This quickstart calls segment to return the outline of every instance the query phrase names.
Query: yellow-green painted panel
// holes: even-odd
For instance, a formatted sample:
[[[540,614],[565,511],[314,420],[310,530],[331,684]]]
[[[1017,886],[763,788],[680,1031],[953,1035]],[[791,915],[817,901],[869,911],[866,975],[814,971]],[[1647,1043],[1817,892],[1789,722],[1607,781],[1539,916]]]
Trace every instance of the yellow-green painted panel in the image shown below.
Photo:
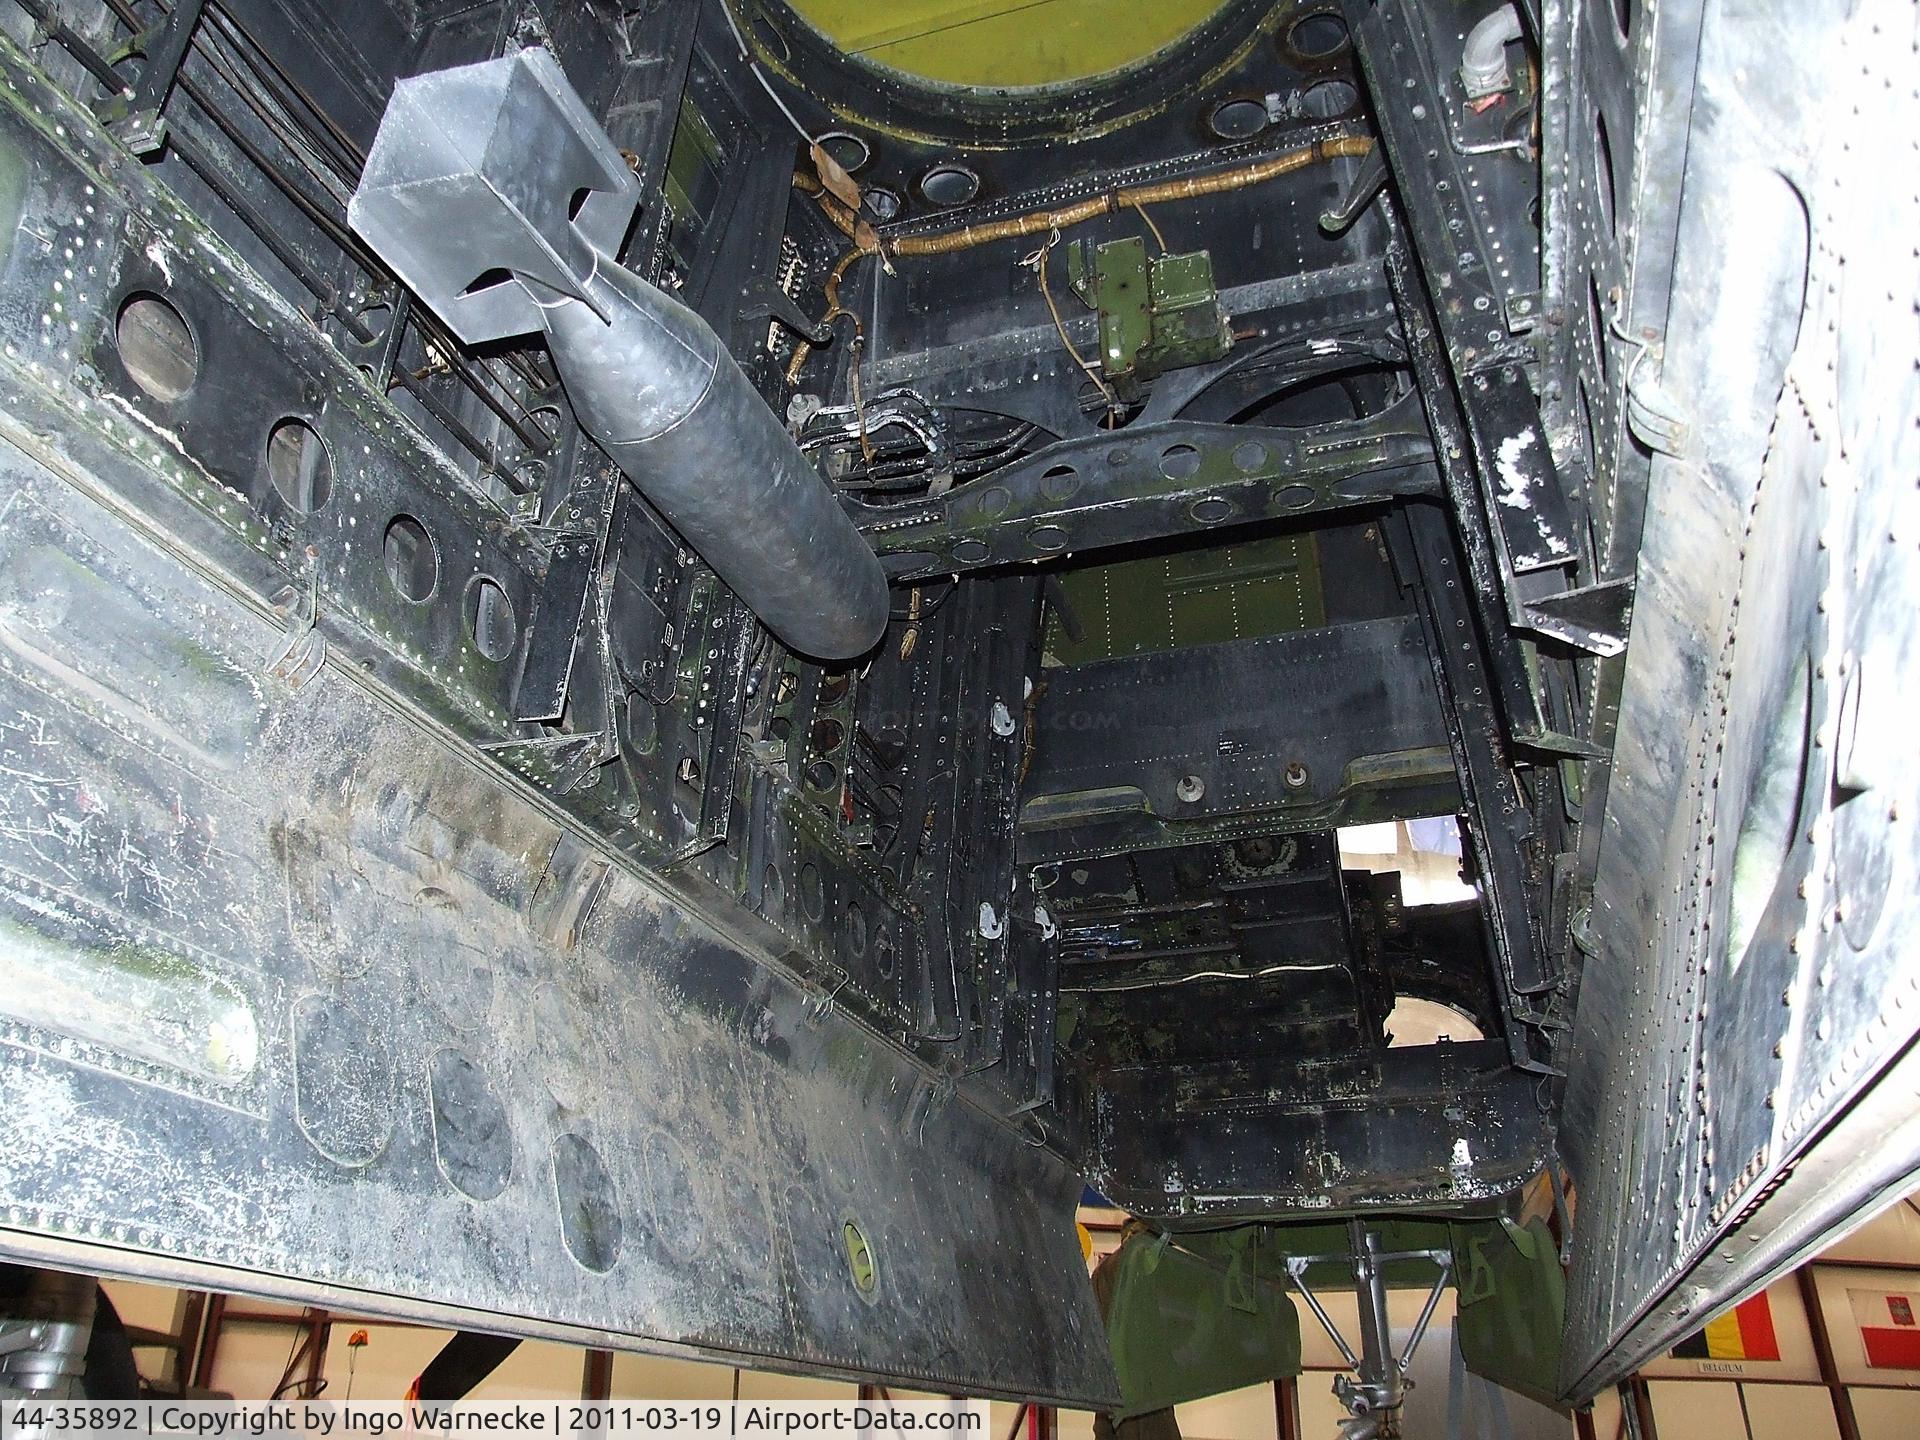
[[[946,84],[1010,88],[1052,85],[1122,69],[1168,46],[1220,8],[1221,0],[790,0],[796,9],[843,50],[899,71]]]

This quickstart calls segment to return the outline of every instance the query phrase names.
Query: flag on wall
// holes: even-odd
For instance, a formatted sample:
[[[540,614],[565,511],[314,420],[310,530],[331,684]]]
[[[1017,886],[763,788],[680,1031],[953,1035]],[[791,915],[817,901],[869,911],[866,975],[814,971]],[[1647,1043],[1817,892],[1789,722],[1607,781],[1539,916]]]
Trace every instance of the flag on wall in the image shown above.
[[[1781,1358],[1767,1294],[1763,1291],[1710,1322],[1704,1329],[1681,1343],[1671,1352],[1675,1359],[1777,1361]]]
[[[1850,1289],[1848,1293],[1856,1323],[1860,1329],[1868,1365],[1875,1368],[1920,1370],[1920,1291],[1899,1291]]]

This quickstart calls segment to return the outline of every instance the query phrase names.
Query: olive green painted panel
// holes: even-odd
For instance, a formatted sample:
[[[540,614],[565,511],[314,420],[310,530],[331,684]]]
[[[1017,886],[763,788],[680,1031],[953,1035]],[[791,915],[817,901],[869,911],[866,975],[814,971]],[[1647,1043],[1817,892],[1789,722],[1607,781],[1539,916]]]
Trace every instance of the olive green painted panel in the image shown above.
[[[1317,546],[1310,534],[1276,536],[1207,550],[1189,550],[1084,568],[1063,575],[1061,584],[1082,632],[1080,641],[1071,640],[1057,612],[1050,614],[1045,649],[1050,663],[1067,665],[1264,636],[1325,625]]]
[[[1104,1316],[1123,1395],[1122,1414],[1131,1416],[1301,1373],[1300,1322],[1277,1258],[1256,1227],[1242,1227],[1212,1235],[1181,1236],[1177,1245],[1142,1232],[1129,1237],[1095,1277],[1096,1294],[1105,1299]]]
[[[989,87],[1030,87],[1057,84],[1126,68],[1175,42],[1221,7],[1218,0],[933,0],[792,0],[795,9],[843,50],[908,74],[947,84]]]
[[[1304,1282],[1317,1292],[1349,1290],[1352,1284],[1346,1224],[1312,1222],[1287,1225],[1252,1225],[1158,1237],[1144,1230],[1132,1234],[1095,1277],[1124,1398],[1124,1414],[1136,1414],[1300,1372],[1300,1335],[1286,1266],[1290,1257],[1312,1258]],[[1432,1261],[1414,1252],[1451,1252],[1459,1337],[1466,1365],[1475,1373],[1546,1405],[1558,1404],[1553,1390],[1564,1323],[1565,1283],[1554,1241],[1545,1223],[1535,1218],[1523,1226],[1494,1219],[1467,1221],[1397,1217],[1373,1222],[1383,1254],[1406,1256],[1388,1263],[1385,1276],[1389,1288],[1427,1290],[1439,1274]]]
[[[1456,1257],[1458,1292],[1457,1331],[1465,1363],[1471,1371],[1547,1406],[1558,1406],[1557,1382],[1565,1322],[1566,1284],[1556,1245],[1544,1222],[1535,1218],[1525,1226],[1458,1226]]]

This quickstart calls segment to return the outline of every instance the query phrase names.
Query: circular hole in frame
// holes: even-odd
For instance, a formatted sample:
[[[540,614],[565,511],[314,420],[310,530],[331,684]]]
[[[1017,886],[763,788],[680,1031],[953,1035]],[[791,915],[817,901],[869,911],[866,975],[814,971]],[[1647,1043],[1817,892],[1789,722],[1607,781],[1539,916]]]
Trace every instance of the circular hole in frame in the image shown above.
[[[979,194],[981,180],[971,169],[957,163],[947,162],[932,167],[921,177],[918,188],[925,199],[934,205],[949,208],[967,204]]]
[[[1286,36],[1287,46],[1297,55],[1310,60],[1325,59],[1338,53],[1349,44],[1348,26],[1339,15],[1324,10],[1302,16],[1289,27]]]
[[[1355,86],[1345,80],[1329,78],[1317,81],[1302,88],[1295,99],[1295,108],[1301,115],[1315,119],[1329,119],[1344,115],[1352,110],[1358,102],[1359,92]]]
[[[1230,502],[1218,496],[1207,496],[1196,501],[1190,508],[1190,514],[1196,522],[1210,525],[1219,523],[1229,518],[1234,511]]]
[[[1058,501],[1068,498],[1080,488],[1081,481],[1077,468],[1066,464],[1056,464],[1044,471],[1039,480],[1040,489],[1047,498]]]
[[[386,529],[383,541],[383,561],[388,578],[396,593],[411,603],[425,603],[437,589],[439,566],[437,546],[423,524],[412,515],[400,514],[392,519]]]
[[[1266,128],[1268,121],[1266,107],[1262,101],[1248,98],[1235,98],[1222,102],[1214,108],[1208,118],[1208,127],[1212,134],[1221,140],[1234,141],[1251,138]]]
[[[332,481],[330,457],[324,442],[308,422],[296,417],[286,417],[275,423],[268,432],[265,454],[265,468],[274,490],[289,507],[302,514],[311,514],[325,507],[330,497]]]
[[[1057,554],[1066,550],[1070,542],[1070,536],[1064,528],[1056,525],[1042,525],[1031,531],[1028,536],[1028,542],[1034,550],[1047,554]]]
[[[1190,479],[1201,468],[1201,454],[1195,446],[1184,443],[1177,443],[1164,448],[1160,458],[1160,469],[1168,479]]]
[[[823,717],[815,721],[810,736],[812,749],[818,754],[828,755],[838,751],[844,738],[844,728],[838,720],[830,717]]]
[[[817,142],[842,169],[850,173],[858,170],[867,164],[871,157],[871,148],[862,137],[847,131],[832,131],[819,136]]]
[[[842,1236],[851,1279],[858,1294],[864,1299],[871,1300],[877,1291],[878,1267],[870,1245],[861,1227],[851,1218],[843,1223]]]
[[[1604,114],[1596,108],[1594,115],[1595,143],[1595,176],[1597,201],[1602,222],[1610,232],[1616,229],[1616,193],[1613,156],[1608,126]]]
[[[750,25],[754,40],[761,53],[776,63],[785,65],[791,58],[791,51],[786,39],[763,14],[756,12],[750,17]]]
[[[184,396],[197,380],[199,364],[197,346],[183,316],[171,303],[152,293],[130,295],[121,308],[116,323],[116,342],[122,364],[136,384],[154,398],[170,404]]]
[[[505,591],[492,577],[477,576],[470,594],[468,621],[475,648],[489,661],[499,663],[510,657],[517,643],[519,631],[513,605]]]
[[[803,864],[799,873],[798,891],[802,912],[809,920],[817,922],[823,918],[825,911],[825,891],[820,872],[813,862]]]

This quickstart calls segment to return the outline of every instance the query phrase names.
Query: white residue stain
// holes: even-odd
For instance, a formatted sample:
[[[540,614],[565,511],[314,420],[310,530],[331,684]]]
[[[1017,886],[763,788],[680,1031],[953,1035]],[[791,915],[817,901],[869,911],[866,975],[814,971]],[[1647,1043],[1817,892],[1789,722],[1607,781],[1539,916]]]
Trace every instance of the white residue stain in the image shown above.
[[[172,449],[189,465],[210,483],[243,499],[238,490],[220,481],[205,468],[197,458],[189,452],[176,432],[159,424],[122,396],[110,390],[101,390],[99,399],[117,408]]]
[[[166,283],[171,287],[174,279],[167,247],[162,237],[156,236],[146,244],[144,252],[147,259],[158,269]]]
[[[1529,494],[1532,480],[1522,463],[1527,450],[1537,443],[1538,437],[1531,428],[1519,434],[1502,439],[1497,450],[1496,469],[1501,485],[1499,504],[1516,509],[1529,509],[1533,506]]]

